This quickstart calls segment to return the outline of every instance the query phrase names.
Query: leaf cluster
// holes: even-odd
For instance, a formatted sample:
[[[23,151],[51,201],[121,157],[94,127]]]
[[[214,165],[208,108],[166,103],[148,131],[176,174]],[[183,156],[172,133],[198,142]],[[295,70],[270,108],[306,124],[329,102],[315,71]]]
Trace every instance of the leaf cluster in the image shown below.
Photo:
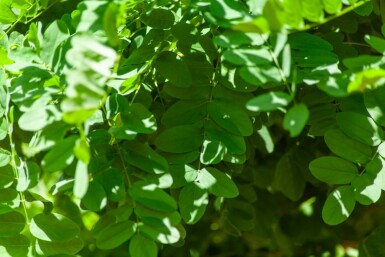
[[[385,254],[380,242],[384,234],[384,203],[382,192],[385,188],[385,47],[384,4],[382,0],[255,0],[233,1],[228,0],[180,1],[82,0],[63,6],[57,0],[0,0],[0,255],[6,257],[35,256],[101,256],[153,257],[158,256],[264,256],[268,253],[276,256],[381,256]]]

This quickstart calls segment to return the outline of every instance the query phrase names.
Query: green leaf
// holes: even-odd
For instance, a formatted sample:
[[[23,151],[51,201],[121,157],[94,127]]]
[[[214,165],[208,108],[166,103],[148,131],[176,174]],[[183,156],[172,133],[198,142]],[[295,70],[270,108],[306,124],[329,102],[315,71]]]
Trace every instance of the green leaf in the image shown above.
[[[364,37],[366,43],[367,43],[374,49],[381,54],[385,54],[385,40],[381,38],[371,35],[366,35],[365,38]]]
[[[89,185],[86,193],[83,197],[81,201],[82,205],[87,209],[96,212],[98,212],[105,208],[107,204],[107,198],[106,194],[102,185],[96,181],[92,181]]]
[[[12,212],[14,209],[19,207],[21,202],[19,192],[14,189],[10,188],[6,188],[4,189],[0,189],[1,196],[0,197],[0,214]]]
[[[304,193],[306,182],[300,170],[293,161],[293,156],[292,152],[287,152],[280,158],[276,166],[275,170],[275,174],[273,184],[277,190],[281,191],[284,195],[293,201],[298,201]]]
[[[358,141],[352,139],[345,134],[339,129],[331,129],[326,132],[324,136],[324,140],[331,151],[337,155],[349,161],[350,161],[362,164],[367,162],[371,159],[373,154],[371,147]]]
[[[59,171],[63,169],[72,163],[74,159],[74,155],[73,150],[75,143],[79,136],[70,136],[62,141],[58,142],[44,157],[41,163],[42,167],[45,172],[52,172]]]
[[[360,176],[358,176],[353,182],[352,180],[352,185],[355,195],[355,199],[361,204],[365,205],[369,205],[377,202],[379,199],[381,195],[381,187],[378,186],[374,181],[375,179],[369,174],[364,174]]]
[[[41,35],[41,30],[42,28],[41,23],[37,25],[35,24],[37,23],[31,23],[29,28],[28,35],[28,40],[34,47],[39,55],[40,55],[42,34]]]
[[[338,0],[322,0],[322,3],[323,7],[327,13],[332,14],[334,14],[340,11],[342,7],[342,1]]]
[[[285,15],[282,3],[274,0],[268,0],[265,5],[263,9],[263,16],[268,20],[269,26],[272,31],[280,31],[285,22]]]
[[[273,139],[267,127],[263,125],[261,129],[258,130],[256,136],[257,136],[257,147],[259,147],[259,141],[261,144],[262,150],[267,152],[268,153],[272,153],[274,150],[274,144]],[[260,137],[260,141],[258,138],[258,137]],[[261,149],[260,147],[259,149]]]
[[[244,11],[243,7],[240,3],[231,1],[211,1],[210,10],[213,14],[214,15],[222,19],[231,20],[239,19],[242,18]]]
[[[31,243],[27,237],[23,235],[18,235],[14,237],[0,237],[0,256],[5,257],[26,256],[27,256],[30,251],[31,247]]]
[[[385,87],[382,86],[371,90],[367,90],[364,94],[364,98],[365,106],[370,115],[376,123],[382,126],[385,126],[385,105],[382,100],[385,96]]]
[[[150,134],[156,131],[157,127],[156,120],[154,116],[146,107],[139,103],[135,103],[130,106],[130,107],[129,111],[127,113],[123,113],[122,116],[123,128],[131,132]]]
[[[372,257],[381,256],[385,254],[385,250],[383,247],[383,236],[385,232],[385,224],[381,223],[380,225],[376,227],[372,233],[362,241],[360,245],[359,250],[360,257]]]
[[[193,124],[204,119],[207,115],[207,104],[206,100],[200,100],[183,100],[179,101],[174,104],[163,114],[162,119],[162,124],[167,126],[171,126],[184,125]]]
[[[375,88],[381,86],[383,83],[383,78],[385,75],[385,70],[375,67],[377,68],[373,68],[365,70],[364,70],[355,74],[354,80],[353,81],[352,79],[347,88],[349,93],[358,92],[364,92],[366,89],[371,88]]]
[[[321,0],[314,0],[316,1],[308,0],[303,0],[301,1],[302,5],[302,16],[306,19],[313,22],[320,22],[324,17]],[[339,0],[335,0],[337,1]]]
[[[213,194],[219,197],[232,198],[237,197],[239,193],[236,185],[232,179],[226,174],[216,169],[211,167],[206,167],[208,168],[201,169],[198,173],[195,183],[198,187],[204,190],[207,190]]]
[[[113,224],[114,224],[128,220],[131,215],[133,212],[133,206],[130,205],[132,204],[126,204],[108,211],[103,215],[100,218],[92,228],[92,232],[95,237],[98,237],[99,233],[104,229]]]
[[[188,165],[182,164],[173,164],[175,165],[170,165],[169,171],[171,175],[173,178],[173,187],[176,188],[181,187],[185,185],[190,182],[192,182],[196,180],[198,174],[196,168],[193,167]],[[183,176],[181,174],[182,172]]]
[[[282,77],[279,71],[276,67],[269,64],[270,65],[258,66],[246,66],[242,67],[239,69],[239,73],[242,79],[251,84],[257,86],[263,86],[266,84],[270,83],[273,85],[278,83],[282,81]]]
[[[88,142],[84,139],[77,139],[76,143],[73,149],[74,154],[77,158],[79,160],[83,162],[88,165],[90,161],[91,157],[90,148]]]
[[[342,112],[337,114],[336,119],[339,127],[345,134],[354,139],[360,142],[368,145],[375,146],[381,143],[381,141],[384,137],[383,131],[379,128],[371,118],[358,113],[348,112]]]
[[[5,120],[7,119],[1,118],[0,119],[0,140],[2,140],[7,136],[8,132],[9,125],[7,121]]]
[[[39,101],[34,102],[30,109],[22,115],[18,121],[20,128],[26,131],[38,131],[42,129],[48,125],[56,121],[60,120],[61,116],[59,111],[56,106],[52,105],[47,105],[46,101]],[[47,102],[48,100],[50,98],[47,98]]]
[[[88,169],[87,164],[79,160],[77,163],[75,172],[73,192],[75,196],[79,198],[83,198],[85,195],[88,189],[89,184]]]
[[[246,151],[246,146],[244,138],[241,136],[232,135],[232,134],[225,131],[210,121],[205,123],[205,130],[206,140],[212,141],[216,141],[220,142],[226,147],[227,151],[227,153],[236,154],[244,154]]]
[[[337,225],[341,223],[347,219],[351,214],[355,206],[356,201],[353,189],[351,186],[340,186],[329,194],[323,207],[322,212],[322,217],[325,222],[330,225]]]
[[[148,208],[160,211],[168,212],[172,212],[177,209],[177,205],[173,197],[172,197],[164,191],[160,189],[153,185],[147,183],[143,181],[140,181],[133,184],[129,189],[129,193],[132,198],[139,203]]]
[[[354,164],[350,162],[337,157],[329,156],[325,157],[321,157],[314,160],[309,164],[309,168],[313,175],[318,179],[324,182],[331,184],[347,184],[353,181],[358,175],[358,169]]]
[[[155,142],[156,147],[161,150],[165,152],[174,153],[184,153],[193,151],[200,147],[203,141],[203,136],[200,131],[201,130],[192,126],[182,125],[184,126],[177,126],[167,129],[160,133]]]
[[[30,227],[30,231],[33,236],[41,240],[52,242],[50,241],[66,241],[75,238],[79,234],[80,230],[78,225],[71,220],[64,216],[60,214],[54,213],[44,214],[46,213],[40,213],[33,217],[31,221]],[[57,232],[60,231],[60,233]]]
[[[272,58],[269,52],[266,48],[256,49],[245,48],[245,49],[239,48],[241,49],[236,49],[226,50],[223,54],[222,56],[223,60],[239,66],[253,66],[267,64],[272,63]]]
[[[40,171],[40,166],[33,162],[26,162],[21,165],[17,167],[18,177],[16,188],[17,191],[21,192],[25,191],[29,188],[31,188],[37,185],[39,181],[40,175],[41,169]]]
[[[1,169],[0,176],[0,188],[6,188],[11,186],[15,180],[15,175],[11,166],[9,165],[7,165]]]
[[[365,170],[366,168],[366,173],[370,178],[373,183],[383,190],[385,190],[385,161],[383,157],[377,155],[366,165]]]
[[[16,236],[21,233],[24,228],[26,224],[26,221],[24,216],[18,212],[14,211],[6,213],[0,215],[0,237],[9,237]]]
[[[170,81],[174,85],[180,87],[189,87],[192,82],[192,77],[189,69],[185,62],[174,53],[169,51],[165,51],[158,55],[158,58],[154,62],[154,66],[159,73],[161,75]]]
[[[106,250],[109,249],[113,249],[119,246],[131,238],[134,234],[137,228],[137,224],[132,221],[128,220],[129,221],[125,221],[110,225],[99,232],[96,237],[96,246],[100,249]]]
[[[119,11],[119,7],[114,3],[109,3],[104,13],[103,18],[103,24],[104,30],[109,40],[110,45],[115,46],[119,44],[119,39],[117,31],[117,16],[118,18],[120,14]]]
[[[0,66],[8,65],[9,64],[13,64],[14,62],[13,60],[8,57],[8,51],[5,49],[1,47],[0,48]]]
[[[157,241],[163,244],[173,244],[179,241],[181,237],[181,235],[179,231],[176,227],[172,226],[169,219],[167,218],[162,219],[164,220],[159,220],[155,221],[151,224],[146,223],[142,225],[138,228],[143,235],[155,241]]]
[[[230,132],[236,135],[243,136],[249,136],[253,133],[253,129],[252,124],[245,110],[242,109],[230,104],[219,101],[214,101],[209,103],[207,107],[208,113],[211,119],[217,124],[221,127]]]
[[[16,16],[14,12],[12,12],[10,5],[8,5],[5,3],[0,3],[0,23],[5,24],[10,24],[17,20],[17,14]]]
[[[284,8],[286,21],[287,24],[294,28],[296,28],[300,27],[303,23],[302,12],[302,8],[301,1],[299,0],[284,0],[282,4]]]
[[[271,92],[264,94],[258,96],[248,101],[246,105],[247,109],[251,111],[258,112],[262,112],[273,111],[286,106],[290,103],[292,99],[291,96],[286,93],[277,91],[279,92]]]
[[[145,171],[154,174],[160,174],[165,173],[168,169],[168,164],[166,160],[162,156],[155,152],[152,148],[148,146],[135,141],[125,142],[125,159],[128,163]]]
[[[226,152],[226,148],[222,142],[216,141],[205,140],[203,143],[202,151],[200,155],[200,162],[206,165],[211,164],[216,164],[223,160],[224,156]]]
[[[110,168],[95,178],[103,187],[108,199],[112,201],[117,201],[115,202],[121,201],[126,198],[125,197],[125,193],[126,195],[125,188],[123,178],[123,174],[121,170]]]
[[[305,104],[300,103],[294,106],[289,109],[284,118],[283,123],[284,128],[288,130],[290,133],[290,137],[295,137],[299,135],[302,131],[307,123],[309,116],[309,111]]]
[[[176,225],[180,223],[181,222],[181,218],[179,212],[175,211],[170,212],[166,212],[152,209],[145,207],[140,204],[137,204],[134,209],[136,215],[143,223],[163,226],[163,222],[166,218],[170,223],[172,225]]]
[[[1,148],[0,149],[0,167],[3,167],[7,165],[10,161],[11,157],[11,153],[8,151]]]
[[[348,93],[347,89],[350,81],[350,77],[346,73],[341,75],[331,76],[326,80],[322,80],[319,84],[317,84],[318,88],[325,92],[331,96],[336,97],[344,97],[348,96]]]
[[[153,28],[162,29],[166,29],[171,28],[171,27],[174,23],[175,19],[174,15],[171,10],[160,8],[156,8],[141,16],[141,21],[148,26]]]
[[[182,217],[184,221],[188,224],[195,224],[201,219],[205,212],[207,206],[209,202],[207,190],[199,188],[195,183],[190,183],[183,187],[180,193],[178,203],[179,201],[179,209]]]
[[[43,40],[41,44],[41,57],[43,61],[47,64],[51,66],[54,66],[54,55],[56,50],[62,42],[70,37],[70,34],[68,29],[66,23],[60,20],[57,20],[50,24],[50,25],[45,31],[43,36]]]
[[[231,48],[244,45],[262,45],[264,42],[263,37],[259,37],[257,33],[246,33],[239,31],[226,31],[215,37],[214,38],[214,43],[221,47],[230,48]]]
[[[141,234],[137,234],[131,238],[129,246],[129,251],[131,256],[134,257],[157,257],[158,250],[157,249],[156,243],[152,240],[140,235]]]
[[[76,237],[67,241],[58,241],[52,242],[40,240],[38,239],[35,246],[38,253],[47,256],[56,255],[54,256],[61,255],[74,255],[80,251],[84,246],[84,243],[80,238]]]

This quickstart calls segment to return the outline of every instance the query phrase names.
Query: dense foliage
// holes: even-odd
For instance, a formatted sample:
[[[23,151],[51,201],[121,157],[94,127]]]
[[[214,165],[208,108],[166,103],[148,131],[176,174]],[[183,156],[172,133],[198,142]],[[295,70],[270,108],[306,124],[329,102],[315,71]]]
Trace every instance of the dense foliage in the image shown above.
[[[0,0],[0,256],[113,257],[198,256],[353,256],[374,257],[385,256],[384,237],[385,199],[380,195],[385,188],[385,27],[385,0],[156,0],[88,0],[78,1],[36,0]]]

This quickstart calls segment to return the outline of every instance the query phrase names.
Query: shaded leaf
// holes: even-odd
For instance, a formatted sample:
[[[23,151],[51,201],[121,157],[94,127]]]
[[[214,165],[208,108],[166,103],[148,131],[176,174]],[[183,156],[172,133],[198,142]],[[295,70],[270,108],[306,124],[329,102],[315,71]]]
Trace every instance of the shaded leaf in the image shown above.
[[[354,164],[350,162],[337,157],[329,156],[325,157],[321,157],[314,160],[309,164],[309,168],[313,175],[318,179],[324,182],[331,184],[346,184],[352,182],[358,175],[358,169]]]
[[[147,238],[140,235],[141,234],[136,234],[130,241],[129,248],[130,255],[134,257],[156,257],[158,252],[157,247],[155,242]]]
[[[115,248],[119,246],[128,240],[133,236],[135,232],[137,227],[136,225],[137,224],[132,221],[128,220],[129,221],[118,222],[120,223],[113,224],[105,228],[98,233],[96,239],[96,245],[98,248],[106,250],[107,249],[111,249]]]

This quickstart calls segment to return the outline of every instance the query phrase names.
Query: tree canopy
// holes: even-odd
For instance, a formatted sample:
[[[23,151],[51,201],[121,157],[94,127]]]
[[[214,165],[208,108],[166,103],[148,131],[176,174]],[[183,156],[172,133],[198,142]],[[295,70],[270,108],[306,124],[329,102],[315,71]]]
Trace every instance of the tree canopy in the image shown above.
[[[0,257],[36,257],[43,256],[66,257],[202,257],[277,256],[310,257],[384,257],[385,215],[385,133],[385,2],[381,0],[79,0],[0,0]]]

